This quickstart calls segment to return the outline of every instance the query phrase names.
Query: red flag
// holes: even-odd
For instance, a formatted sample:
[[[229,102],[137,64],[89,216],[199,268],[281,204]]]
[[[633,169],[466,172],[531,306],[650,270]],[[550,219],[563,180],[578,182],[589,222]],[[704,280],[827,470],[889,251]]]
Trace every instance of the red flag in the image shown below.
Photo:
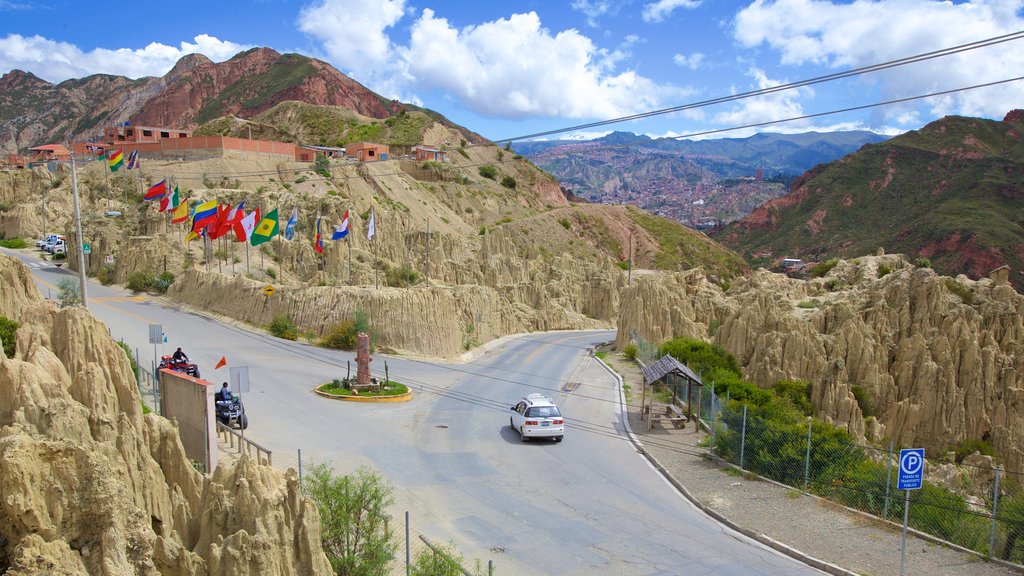
[[[222,357],[218,363],[216,364],[215,369],[218,369],[226,365],[226,358],[227,357],[223,356]]]
[[[224,226],[227,222],[231,211],[230,204],[218,206],[217,220],[208,226],[208,235],[210,239],[216,239],[220,237],[230,230],[230,226]]]

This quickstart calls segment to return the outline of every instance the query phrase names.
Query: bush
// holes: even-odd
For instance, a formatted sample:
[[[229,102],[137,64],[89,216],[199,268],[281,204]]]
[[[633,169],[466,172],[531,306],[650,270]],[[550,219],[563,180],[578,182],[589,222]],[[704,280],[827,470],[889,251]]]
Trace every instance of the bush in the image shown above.
[[[478,170],[480,175],[486,178],[494,180],[497,175],[497,169],[492,165],[484,165],[480,166]]]
[[[566,218],[563,217],[558,220],[559,223],[564,229],[569,230],[571,229],[571,225],[570,221]]]
[[[131,366],[132,372],[138,378],[138,367],[137,363],[130,346],[122,340],[118,342],[118,345],[125,353]]]
[[[839,260],[836,257],[817,264],[811,268],[810,273],[812,277],[817,278],[825,276],[829,272],[838,264]]]
[[[265,271],[266,276],[267,276],[272,279],[276,279],[277,275],[275,269],[271,268],[267,268]]]
[[[407,264],[402,264],[401,266],[395,267],[388,270],[385,276],[385,282],[388,286],[395,287],[407,287],[420,282],[421,278],[419,273],[414,270]]]
[[[134,292],[144,292],[151,289],[156,279],[152,273],[148,271],[136,271],[129,275],[125,287]]]
[[[410,575],[415,576],[464,576],[464,568],[465,558],[458,553],[453,542],[446,545],[437,547],[436,551],[428,547],[419,549],[414,556],[410,569]],[[481,574],[480,566],[471,573]]]
[[[892,272],[892,268],[887,264],[883,264],[878,267],[878,278],[882,278]]]
[[[161,294],[165,294],[169,287],[173,282],[175,278],[174,274],[168,271],[163,272],[152,281],[151,288],[154,292]]]
[[[932,268],[931,263],[929,259],[921,257],[915,259],[914,264],[916,267],[925,268]]]
[[[804,415],[809,416],[813,415],[813,408],[810,401],[811,393],[811,383],[800,380],[780,380],[772,387],[772,391],[779,397],[784,399]]]
[[[268,329],[275,337],[293,341],[297,340],[298,336],[298,331],[293,321],[289,315],[279,315],[274,317]]]
[[[364,332],[371,336],[371,350],[375,339],[375,333],[370,324],[368,314],[361,310],[356,310],[350,319],[341,322],[331,327],[319,341],[317,346],[343,350],[355,350],[357,343],[357,333]]]
[[[104,285],[108,285],[113,284],[115,272],[115,265],[103,263],[98,270],[96,276],[99,281]]]
[[[971,289],[958,283],[955,279],[949,278],[945,281],[946,288],[958,296],[964,304],[972,305],[974,302],[974,294]]]
[[[26,248],[28,245],[24,239],[20,238],[15,238],[9,239],[0,240],[0,246],[10,249],[19,249]]]
[[[660,346],[658,352],[659,356],[667,354],[673,357],[680,362],[688,365],[694,372],[707,374],[716,369],[724,370],[734,374],[737,379],[741,374],[737,360],[721,347],[701,340],[685,338],[676,338],[667,341]]]
[[[388,573],[388,565],[398,552],[398,543],[394,533],[389,528],[390,517],[386,510],[394,503],[393,490],[380,475],[362,467],[354,475],[334,476],[333,470],[322,463],[312,467],[304,483],[304,491],[315,504],[320,515],[321,533],[323,548],[336,574],[367,576]]]
[[[75,280],[69,279],[63,279],[58,284],[58,307],[63,308],[80,305],[82,301],[79,283]]]
[[[853,395],[865,418],[875,415],[874,414],[872,403],[870,398],[865,390],[861,386],[855,385],[851,387],[851,392]]]
[[[615,263],[623,270],[629,270],[631,267],[629,262],[627,261],[619,261]]]
[[[983,440],[977,439],[966,439],[951,449],[955,452],[955,459],[957,464],[961,464],[966,457],[978,451],[982,455],[995,457],[996,453],[993,447]]]
[[[4,353],[7,358],[12,358],[15,352],[16,346],[16,342],[15,333],[19,325],[19,323],[0,315],[0,339]]]
[[[516,189],[517,183],[514,177],[507,175],[502,178],[501,183],[504,187],[511,189]]]
[[[626,358],[631,361],[635,361],[637,359],[638,349],[636,344],[632,342],[626,344],[623,350],[623,353]]]

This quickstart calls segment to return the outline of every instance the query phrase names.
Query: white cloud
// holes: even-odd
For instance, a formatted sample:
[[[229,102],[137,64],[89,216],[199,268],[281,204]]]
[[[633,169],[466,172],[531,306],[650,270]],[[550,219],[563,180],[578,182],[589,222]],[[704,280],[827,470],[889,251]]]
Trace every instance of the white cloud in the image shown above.
[[[692,9],[701,5],[702,0],[659,0],[656,2],[644,5],[642,13],[643,20],[647,22],[661,22],[671,15],[672,12],[679,8]]]
[[[878,63],[1005,34],[1024,28],[1024,20],[1019,13],[1022,4],[1016,0],[975,0],[961,3],[911,0],[858,0],[841,4],[826,0],[757,0],[736,14],[734,33],[736,40],[747,48],[764,44],[779,52],[781,63],[788,65],[818,64],[836,68],[851,68]],[[861,82],[878,83],[883,100],[966,86],[1018,76],[1024,67],[1024,51],[1020,40],[863,76]],[[883,114],[889,119],[900,122],[915,122],[917,117],[912,111],[924,106],[933,114],[957,114],[999,117],[1024,99],[1024,83],[1018,82],[885,109]]]
[[[405,4],[400,0],[371,3],[367,0],[324,0],[300,16],[300,27],[323,44],[332,61],[374,90],[392,98],[411,91],[439,90],[471,111],[488,116],[505,118],[544,117],[583,118],[610,118],[658,108],[663,101],[675,101],[693,92],[686,89],[658,84],[632,70],[622,70],[618,67],[628,58],[628,48],[640,39],[628,36],[618,50],[599,49],[590,38],[573,29],[553,32],[543,27],[536,12],[515,15],[459,29],[430,9],[425,9],[410,23],[408,44],[397,44],[387,33],[401,21]],[[361,38],[375,49],[360,49]],[[358,26],[348,21],[358,12]]]
[[[101,73],[119,75],[135,78],[146,76],[160,76],[168,72],[181,57],[193,53],[201,53],[216,61],[224,60],[249,47],[203,34],[195,37],[193,42],[182,42],[176,47],[153,42],[142,49],[112,49],[98,48],[87,52],[70,43],[60,42],[39,36],[24,37],[15,33],[0,39],[0,70],[22,69],[49,81],[54,82]]]
[[[617,11],[618,4],[609,0],[573,0],[570,5],[572,9],[582,13],[586,18],[587,25],[591,27],[598,27],[597,19],[605,15]]]
[[[684,54],[675,54],[673,57],[673,62],[677,65],[683,67],[687,67],[693,70],[697,70],[701,65],[705,57],[704,53],[696,52],[688,56]]]
[[[811,88],[797,88],[739,100],[727,110],[714,114],[713,121],[718,126],[739,126],[778,120],[805,115],[800,101],[801,97],[813,95]],[[788,83],[768,78],[764,71],[753,67],[746,74],[754,79],[755,89],[764,89]],[[807,122],[793,122],[788,126],[796,126],[806,130]]]

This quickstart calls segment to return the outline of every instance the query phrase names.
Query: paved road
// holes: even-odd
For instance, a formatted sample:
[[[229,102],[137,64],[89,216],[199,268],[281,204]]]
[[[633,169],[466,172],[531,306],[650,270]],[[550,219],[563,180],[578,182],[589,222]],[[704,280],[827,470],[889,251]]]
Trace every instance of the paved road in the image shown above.
[[[355,404],[321,399],[310,392],[316,385],[344,375],[351,354],[282,341],[233,324],[182,311],[164,301],[90,283],[90,310],[110,327],[112,336],[140,349],[144,365],[153,357],[146,324],[161,323],[170,340],[156,354],[168,353],[180,344],[211,381],[227,380],[227,369],[211,370],[223,354],[231,366],[248,365],[255,389],[242,397],[251,420],[248,436],[274,451],[275,465],[302,450],[303,463],[328,462],[342,474],[366,465],[383,473],[396,488],[396,517],[410,509],[414,531],[441,542],[453,541],[466,557],[494,560],[497,574],[631,575],[696,574],[740,575],[819,574],[815,570],[766,549],[711,521],[680,496],[637,454],[623,431],[620,396],[613,379],[586,353],[587,347],[614,337],[611,331],[544,333],[507,340],[472,363],[453,365],[377,355],[371,369],[382,377],[386,361],[391,377],[414,387],[414,401],[402,404]],[[525,394],[539,391],[555,396],[571,424],[562,443],[521,441],[508,425],[509,407]],[[45,294],[70,273],[35,261],[30,254],[8,252],[33,265],[33,274]]]

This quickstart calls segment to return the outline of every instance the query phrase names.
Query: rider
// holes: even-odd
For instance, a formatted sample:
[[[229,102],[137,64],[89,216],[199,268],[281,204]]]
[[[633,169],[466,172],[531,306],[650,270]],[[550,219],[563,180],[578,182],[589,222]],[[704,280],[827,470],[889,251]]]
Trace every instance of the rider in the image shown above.
[[[217,392],[216,396],[216,400],[219,404],[221,402],[230,403],[233,397],[232,393],[227,382],[223,382],[221,390]]]
[[[183,352],[181,347],[178,347],[172,356],[172,360],[177,363],[179,362],[188,363],[189,361],[187,355]]]

